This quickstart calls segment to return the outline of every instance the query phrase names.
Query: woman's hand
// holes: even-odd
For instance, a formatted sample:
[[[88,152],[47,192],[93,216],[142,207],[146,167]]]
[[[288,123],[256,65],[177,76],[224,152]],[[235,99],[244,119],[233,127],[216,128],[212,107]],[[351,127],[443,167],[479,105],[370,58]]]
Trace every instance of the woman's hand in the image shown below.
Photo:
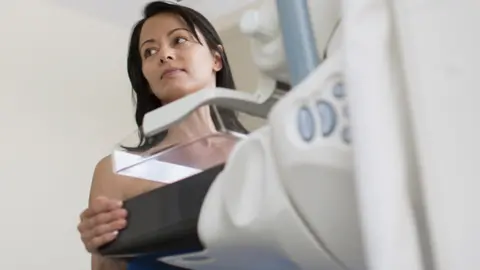
[[[122,201],[114,200],[103,197],[97,197],[90,205],[80,216],[81,221],[78,226],[82,241],[87,249],[90,253],[96,253],[98,248],[105,244],[114,240],[121,229],[125,228],[126,224],[126,218],[127,214],[126,210],[122,208]]]

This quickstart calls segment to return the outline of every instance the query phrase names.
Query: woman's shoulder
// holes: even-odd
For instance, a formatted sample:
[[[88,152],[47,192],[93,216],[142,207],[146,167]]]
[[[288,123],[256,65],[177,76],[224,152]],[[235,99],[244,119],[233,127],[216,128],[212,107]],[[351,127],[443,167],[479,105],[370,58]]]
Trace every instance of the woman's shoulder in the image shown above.
[[[99,160],[96,165],[95,167],[94,174],[100,173],[102,174],[108,172],[108,171],[113,172],[112,167],[112,159],[111,155],[107,155]]]
[[[113,199],[123,199],[123,182],[119,176],[119,175],[114,173],[112,163],[112,159],[110,155],[108,155],[100,159],[95,166],[92,181],[90,193],[92,199],[100,196],[104,196]]]

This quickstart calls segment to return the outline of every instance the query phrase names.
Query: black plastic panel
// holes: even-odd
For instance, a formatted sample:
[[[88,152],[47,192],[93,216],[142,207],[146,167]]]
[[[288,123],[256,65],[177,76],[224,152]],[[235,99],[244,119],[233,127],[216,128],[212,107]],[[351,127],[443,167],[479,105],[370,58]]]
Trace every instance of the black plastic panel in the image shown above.
[[[219,165],[183,180],[151,191],[125,201],[124,206],[128,212],[127,227],[120,232],[116,240],[100,249],[102,255],[128,258],[135,254],[149,254],[154,253],[175,254],[187,251],[203,250],[203,246],[197,234],[197,225],[200,211],[204,198],[217,175],[223,170],[224,165]]]
[[[292,87],[291,86],[289,83],[282,82],[280,81],[276,81],[276,89],[281,90],[286,92],[291,90]]]

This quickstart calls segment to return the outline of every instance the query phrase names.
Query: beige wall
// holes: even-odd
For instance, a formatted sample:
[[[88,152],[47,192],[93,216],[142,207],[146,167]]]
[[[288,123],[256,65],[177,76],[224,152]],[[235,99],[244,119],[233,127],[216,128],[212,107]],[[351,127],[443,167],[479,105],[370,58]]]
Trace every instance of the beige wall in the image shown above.
[[[231,66],[237,89],[252,92],[256,90],[259,74],[258,68],[256,66],[253,61],[250,48],[250,43],[247,37],[242,34],[237,26],[231,28],[220,32],[221,37],[222,37],[229,61]],[[254,117],[249,116],[244,114],[240,114],[240,119],[248,129],[253,130],[264,124],[264,120]]]
[[[255,89],[258,77],[258,70],[254,64],[251,56],[250,43],[247,37],[241,33],[238,27],[234,27],[220,33],[224,42],[225,48],[232,68],[233,74],[236,80],[237,86],[240,89],[251,90]]]
[[[111,152],[113,143],[120,141],[135,128],[132,111],[129,82],[125,67],[125,50],[128,43],[131,27],[118,27],[69,9],[57,6],[51,1],[18,0],[0,2],[0,31],[2,38],[0,45],[0,121],[2,131],[0,135],[0,210],[1,214],[0,235],[0,269],[28,270],[32,269],[57,270],[83,270],[90,269],[88,256],[81,242],[76,228],[80,212],[86,207],[93,168],[98,160]]]

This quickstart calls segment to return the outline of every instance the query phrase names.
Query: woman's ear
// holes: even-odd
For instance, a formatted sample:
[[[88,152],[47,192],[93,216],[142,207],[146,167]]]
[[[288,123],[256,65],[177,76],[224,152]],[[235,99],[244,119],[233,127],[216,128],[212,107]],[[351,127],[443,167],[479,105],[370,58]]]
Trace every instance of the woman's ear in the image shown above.
[[[222,56],[224,52],[223,46],[222,45],[218,45],[217,47],[218,49],[214,51],[213,58],[214,56],[214,64],[213,68],[215,72],[216,72],[220,71],[223,67],[223,61]]]

